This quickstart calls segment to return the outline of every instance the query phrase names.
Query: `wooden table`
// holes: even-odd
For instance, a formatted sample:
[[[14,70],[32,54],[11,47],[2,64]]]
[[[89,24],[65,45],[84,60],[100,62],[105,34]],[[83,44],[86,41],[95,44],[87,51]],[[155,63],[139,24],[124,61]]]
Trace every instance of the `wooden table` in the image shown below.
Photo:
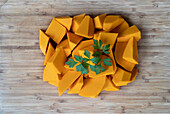
[[[32,114],[41,113],[47,114],[48,113],[81,113],[79,112],[88,113],[88,112],[95,113],[143,113],[170,113],[170,0],[134,0],[136,1],[128,0],[92,0],[1,0],[0,3],[0,113]],[[135,81],[127,86],[121,87],[120,91],[114,92],[102,92],[98,98],[86,98],[76,95],[69,95],[65,92],[59,99],[57,88],[42,81],[43,69],[44,69],[43,64],[44,57],[39,48],[39,37],[38,39],[39,29],[46,29],[53,17],[64,16],[72,16],[81,13],[86,13],[94,16],[102,13],[115,14],[119,14],[127,20],[131,25],[134,24],[142,31],[142,39],[138,42],[139,54],[139,73]]]

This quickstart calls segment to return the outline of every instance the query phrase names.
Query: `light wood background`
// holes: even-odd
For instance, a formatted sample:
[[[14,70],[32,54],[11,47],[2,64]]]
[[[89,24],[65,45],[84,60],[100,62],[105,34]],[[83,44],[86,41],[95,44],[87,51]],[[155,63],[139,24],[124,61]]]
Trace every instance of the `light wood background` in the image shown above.
[[[53,113],[111,113],[170,113],[170,0],[0,0],[0,113],[33,114],[42,113],[46,114]],[[69,95],[65,92],[59,99],[57,88],[42,81],[43,69],[44,69],[43,64],[44,57],[39,48],[39,41],[38,39],[39,29],[46,29],[53,17],[64,16],[72,16],[81,13],[86,13],[94,16],[98,14],[106,13],[111,14],[119,14],[125,18],[131,25],[134,24],[142,31],[142,39],[138,42],[139,52],[139,73],[135,81],[127,86],[123,87],[117,92],[102,92],[99,97],[91,99],[92,98],[86,98],[76,95]]]

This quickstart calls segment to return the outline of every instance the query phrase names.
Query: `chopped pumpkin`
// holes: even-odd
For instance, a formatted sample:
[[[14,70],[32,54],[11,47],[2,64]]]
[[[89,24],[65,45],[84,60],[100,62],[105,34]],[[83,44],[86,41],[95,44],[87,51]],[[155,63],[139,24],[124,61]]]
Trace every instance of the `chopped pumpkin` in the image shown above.
[[[58,88],[59,94],[60,97],[64,92],[65,91],[71,86],[74,82],[81,74],[80,72],[73,71],[69,71],[65,73],[65,74],[59,82]]]
[[[110,44],[110,49],[112,49],[116,41],[116,39],[118,35],[118,33],[112,33],[100,32],[98,38],[98,40],[101,40],[103,44]]]
[[[70,30],[72,23],[72,18],[68,16],[64,17],[60,17],[54,18],[65,27],[66,27],[68,31]]]
[[[71,53],[70,45],[69,44],[68,39],[66,39],[64,40],[57,45],[57,49],[58,47],[62,47],[63,48],[66,55],[68,57]]]
[[[77,45],[83,38],[84,37],[82,37],[70,32],[67,32],[68,41],[70,46],[70,49],[73,50]]]
[[[64,71],[64,65],[67,59],[67,58],[63,49],[64,48],[56,48],[55,52],[52,56],[47,63],[48,64],[53,67],[56,71],[56,73],[61,74],[62,71]]]
[[[44,70],[43,75],[43,81],[48,81],[50,84],[50,82],[53,83],[55,83],[51,85],[54,85],[55,84],[55,86],[58,86],[58,84],[61,78],[60,75],[57,74],[57,71],[54,65],[50,64],[47,63],[47,64]]]
[[[85,16],[87,14],[84,13],[73,17],[72,25],[71,30],[74,32],[76,32],[79,27],[79,26],[81,22]]]
[[[109,50],[110,54],[108,54],[112,61],[113,73],[114,74],[116,72],[117,68],[115,60],[113,53],[113,51],[111,50]]]
[[[112,82],[111,77],[107,77],[106,80],[105,84],[103,88],[103,90],[108,91],[118,91],[119,90],[119,86],[114,86],[116,85]]]
[[[92,38],[94,33],[94,24],[92,18],[89,16],[85,16],[81,23],[80,23],[79,27],[76,31],[75,34],[88,38]]]
[[[50,42],[49,43],[46,56],[45,55],[44,65],[46,65],[48,60],[49,60],[54,53],[55,52],[54,48]]]
[[[69,94],[74,94],[79,93],[79,92],[81,89],[83,85],[83,75],[81,75],[70,87],[68,93]]]
[[[130,27],[124,31],[119,34],[119,37],[129,37],[129,38],[133,36],[134,38],[135,36],[136,41],[139,41],[141,38],[141,33],[137,27],[135,26],[137,25],[134,25]]]
[[[127,44],[124,51],[123,55],[123,59],[124,59],[132,63],[138,64],[138,56],[137,43],[134,37],[131,37],[127,43]]]
[[[111,31],[123,22],[123,18],[122,20],[121,16],[117,15],[108,15],[107,17],[106,15],[103,25],[103,30],[107,31]]]
[[[138,68],[136,66],[132,71],[131,80],[130,78],[130,83],[134,81],[136,77],[138,72]]]
[[[98,16],[97,15],[94,19],[94,22],[95,28],[100,29],[104,28],[103,27],[103,23],[105,18],[107,14],[103,14]]]
[[[106,76],[101,76],[103,77],[99,77],[94,79],[88,78],[90,79],[84,79],[84,83],[82,88],[79,93],[80,96],[87,97],[92,97],[93,98],[97,96],[102,90],[104,86],[106,78]]]
[[[48,28],[46,31],[46,34],[50,36],[57,44],[59,44],[61,40],[62,40],[65,35],[67,30],[66,29],[63,25],[61,25],[54,17]]]
[[[131,77],[131,73],[124,70],[120,68],[117,68],[117,72],[114,74],[112,79],[113,83],[117,86],[122,86],[127,85],[130,81]]]
[[[50,38],[41,30],[40,29],[39,36],[39,42],[40,48],[44,55],[46,55],[48,45],[49,41]]]
[[[119,33],[124,31],[129,28],[129,24],[124,20],[121,24],[112,30],[113,33]]]
[[[126,41],[120,41],[122,40],[118,38],[117,41],[114,54],[115,56],[116,61],[118,64],[124,68],[129,71],[132,71],[135,65],[135,64],[128,61],[124,59],[123,60],[123,55],[125,47],[126,47],[127,43]]]

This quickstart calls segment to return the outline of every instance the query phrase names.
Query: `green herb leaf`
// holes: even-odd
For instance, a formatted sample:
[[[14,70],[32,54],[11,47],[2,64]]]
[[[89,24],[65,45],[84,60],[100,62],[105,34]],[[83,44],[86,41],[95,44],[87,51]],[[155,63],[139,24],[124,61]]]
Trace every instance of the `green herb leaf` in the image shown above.
[[[84,54],[84,55],[90,59],[90,52],[85,49]]]
[[[83,58],[83,61],[86,62],[90,60],[91,59]]]
[[[88,67],[84,67],[82,66],[84,65],[80,64],[76,66],[77,73],[79,70],[81,73],[82,74],[86,74],[90,71],[88,71]]]
[[[98,65],[94,65],[96,66],[90,65],[90,69],[96,73],[97,74],[98,74],[102,71],[103,72],[106,70],[100,65],[102,64]]]
[[[103,59],[103,61],[104,65],[111,66],[112,66],[111,59],[107,58],[105,59]]]
[[[95,51],[92,56],[97,57],[99,57],[101,54],[101,52],[97,51]]]
[[[98,47],[94,45],[92,45],[94,49],[98,49]]]
[[[89,65],[89,63],[84,62],[82,63],[83,67],[88,67]]]
[[[101,65],[101,71],[104,72],[105,70]]]
[[[103,44],[101,40],[99,40],[99,48],[101,48],[102,44]]]
[[[72,59],[68,58],[70,59],[66,62],[64,63],[66,64],[70,67],[69,68],[75,67],[74,66],[78,63],[76,62]]]
[[[82,56],[78,57],[80,56],[74,55],[76,61],[82,62],[83,59]]]
[[[110,44],[106,44],[108,45],[103,45],[102,49],[102,53],[103,51],[105,54],[109,54],[111,53],[107,51],[110,49]]]
[[[90,60],[95,64],[98,64],[101,59],[99,57],[95,57]]]

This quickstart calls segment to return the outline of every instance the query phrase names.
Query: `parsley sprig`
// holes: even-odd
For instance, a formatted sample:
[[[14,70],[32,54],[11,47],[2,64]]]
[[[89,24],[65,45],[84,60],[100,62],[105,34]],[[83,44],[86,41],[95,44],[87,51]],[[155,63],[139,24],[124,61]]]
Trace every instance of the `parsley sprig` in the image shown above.
[[[105,70],[101,64],[101,62],[105,63],[103,64],[107,66],[112,66],[111,59],[108,58],[102,59],[102,55],[106,54],[110,54],[109,49],[110,51],[110,44],[104,45],[103,44],[101,40],[98,40],[100,41],[94,39],[94,43],[93,47],[94,49],[94,53],[92,54],[93,58],[90,58],[90,52],[85,49],[84,54],[86,57],[82,58],[84,57],[80,56],[74,55],[75,60],[74,60],[70,58],[69,59],[65,64],[66,64],[70,67],[68,68],[72,68],[77,64],[76,68],[77,72],[80,71],[82,75],[83,74],[88,74],[89,72],[89,65],[92,72],[93,71],[97,74],[98,74],[105,71]],[[94,63],[94,65],[89,64],[89,60],[90,61]]]

